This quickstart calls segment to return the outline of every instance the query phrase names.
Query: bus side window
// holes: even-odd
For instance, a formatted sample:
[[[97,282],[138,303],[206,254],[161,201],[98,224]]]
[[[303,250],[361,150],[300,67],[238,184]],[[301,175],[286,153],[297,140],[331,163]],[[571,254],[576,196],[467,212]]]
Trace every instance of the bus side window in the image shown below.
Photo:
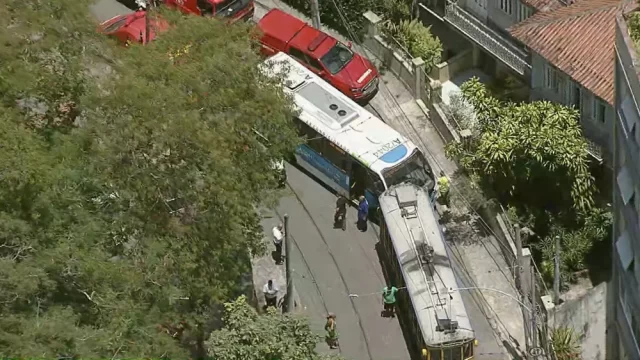
[[[312,128],[305,123],[297,119],[296,123],[298,127],[300,136],[304,138],[306,145],[310,147],[314,150],[321,154],[323,153],[323,138]]]
[[[325,139],[323,140],[324,144],[324,150],[323,154],[326,159],[339,168],[344,172],[347,172],[347,156],[345,152],[334,144],[329,141]]]

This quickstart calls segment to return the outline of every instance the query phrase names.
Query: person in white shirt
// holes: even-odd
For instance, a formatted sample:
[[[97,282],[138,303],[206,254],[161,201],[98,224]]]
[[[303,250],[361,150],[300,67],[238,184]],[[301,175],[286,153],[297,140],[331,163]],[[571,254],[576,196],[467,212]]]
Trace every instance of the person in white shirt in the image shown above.
[[[277,307],[277,303],[278,293],[279,292],[278,288],[273,282],[273,280],[268,280],[268,283],[264,285],[263,290],[264,295],[266,304],[266,307],[273,306],[273,307]]]
[[[277,265],[283,264],[282,263],[282,244],[284,237],[284,233],[283,224],[279,224],[279,225],[273,228],[272,231],[273,238],[273,242],[275,246],[275,260]]]

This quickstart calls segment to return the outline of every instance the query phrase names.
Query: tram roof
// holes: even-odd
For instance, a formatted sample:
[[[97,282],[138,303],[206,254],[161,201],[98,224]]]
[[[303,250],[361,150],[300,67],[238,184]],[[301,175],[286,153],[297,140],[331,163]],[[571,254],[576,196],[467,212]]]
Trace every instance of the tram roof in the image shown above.
[[[410,156],[416,148],[414,144],[388,125],[363,108],[285,53],[278,53],[265,61],[264,69],[267,74],[273,76],[282,76],[284,72],[288,71],[284,78],[285,90],[294,95],[295,103],[301,111],[299,118],[315,130],[375,172],[380,172],[384,169],[391,167]]]
[[[380,206],[402,273],[426,345],[431,346],[458,341],[473,339],[475,336],[462,298],[458,292],[448,290],[458,288],[458,283],[452,267],[445,241],[427,192],[423,189],[414,185],[405,183],[393,186],[380,196]],[[447,319],[458,322],[456,332],[438,331],[438,324],[447,324]],[[426,248],[425,245],[431,246],[433,252],[430,261],[423,261]]]

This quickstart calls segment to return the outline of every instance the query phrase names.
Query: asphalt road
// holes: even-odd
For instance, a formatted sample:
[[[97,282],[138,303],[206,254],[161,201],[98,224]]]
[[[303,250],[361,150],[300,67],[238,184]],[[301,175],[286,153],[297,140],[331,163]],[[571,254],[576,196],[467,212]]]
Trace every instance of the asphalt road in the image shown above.
[[[287,166],[290,193],[281,199],[276,211],[281,218],[286,213],[290,215],[289,234],[293,239],[292,265],[294,284],[305,312],[310,318],[313,329],[322,334],[327,311],[335,313],[340,337],[340,351],[346,358],[354,360],[402,360],[410,358],[402,331],[397,320],[381,317],[381,296],[378,292],[386,285],[375,246],[378,241],[376,228],[372,226],[364,234],[355,228],[356,214],[354,209],[348,209],[347,231],[332,228],[336,197],[322,186],[297,169]],[[324,352],[329,351],[325,344],[320,344],[317,349]],[[348,295],[358,293],[357,299]]]

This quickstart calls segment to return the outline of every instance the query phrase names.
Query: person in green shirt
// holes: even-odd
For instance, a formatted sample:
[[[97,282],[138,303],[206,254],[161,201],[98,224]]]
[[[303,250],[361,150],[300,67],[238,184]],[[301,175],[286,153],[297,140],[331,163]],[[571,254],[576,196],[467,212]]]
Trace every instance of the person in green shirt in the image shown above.
[[[396,292],[398,292],[398,288],[393,286],[389,287],[384,287],[382,293],[382,297],[384,309],[383,312],[387,314],[387,316],[395,317]]]
[[[338,343],[338,336],[336,324],[336,315],[330,312],[327,316],[327,321],[325,325],[326,337],[327,342],[329,345],[330,349],[335,349],[339,346]]]
[[[443,171],[441,171],[440,176],[437,181],[438,185],[438,191],[439,197],[441,204],[445,205],[449,205],[449,201],[450,185],[449,180]]]

